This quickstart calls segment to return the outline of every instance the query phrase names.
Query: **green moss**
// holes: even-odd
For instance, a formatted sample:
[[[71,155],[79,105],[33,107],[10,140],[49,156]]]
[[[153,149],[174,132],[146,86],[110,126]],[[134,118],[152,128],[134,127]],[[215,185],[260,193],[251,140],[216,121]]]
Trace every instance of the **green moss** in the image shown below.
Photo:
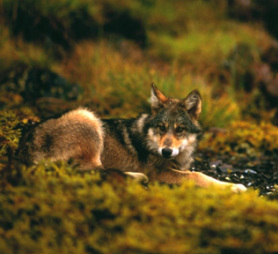
[[[186,183],[180,187],[171,188],[154,184],[147,189],[131,180],[121,181],[113,180],[109,182],[102,181],[99,175],[94,173],[79,173],[71,170],[64,164],[50,164],[45,170],[41,164],[36,169],[22,169],[21,180],[14,186],[11,180],[1,178],[0,211],[0,253],[6,253],[71,253],[207,253],[275,253],[278,247],[276,242],[278,222],[276,218],[278,210],[277,204],[257,196],[257,192],[251,191],[241,194],[232,194],[227,190],[212,189],[208,190],[197,188],[190,183]]]
[[[19,122],[14,113],[10,111],[5,111],[0,113],[0,125],[1,123],[0,130],[0,136],[1,144],[0,155],[6,155],[8,147],[11,147],[13,150],[16,149],[19,140],[20,134],[20,130],[15,128],[19,123]]]
[[[269,123],[263,122],[259,124],[243,121],[238,121],[231,124],[226,130],[215,133],[206,133],[203,140],[200,144],[200,149],[204,149],[209,148],[217,154],[228,154],[232,156],[241,156],[245,157],[247,156],[252,157],[266,155],[273,155],[277,154],[278,148],[278,128]]]
[[[21,136],[21,131],[24,125],[31,121],[39,121],[34,115],[30,109],[22,107],[20,110],[10,110],[0,111],[0,144],[1,142],[0,151],[0,171],[6,164],[8,159],[12,158],[18,146],[19,140]]]

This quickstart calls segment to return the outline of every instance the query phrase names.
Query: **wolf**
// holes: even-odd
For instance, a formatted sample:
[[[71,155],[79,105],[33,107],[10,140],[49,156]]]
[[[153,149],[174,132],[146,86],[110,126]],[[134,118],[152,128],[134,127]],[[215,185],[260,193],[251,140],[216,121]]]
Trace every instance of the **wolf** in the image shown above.
[[[202,99],[198,90],[193,90],[184,100],[165,96],[153,83],[151,89],[151,114],[140,114],[137,118],[127,119],[101,119],[93,112],[85,108],[78,108],[67,113],[56,119],[50,119],[40,124],[26,135],[20,145],[21,156],[27,164],[36,163],[43,159],[48,159],[52,161],[67,160],[73,160],[78,166],[80,170],[93,170],[118,169],[136,177],[147,176],[150,181],[157,181],[170,184],[180,184],[186,180],[194,181],[197,186],[204,187],[215,186],[228,187],[237,192],[247,190],[243,185],[219,181],[200,172],[193,172],[189,171],[193,158],[193,154],[196,148],[201,130],[198,120],[202,107]]]

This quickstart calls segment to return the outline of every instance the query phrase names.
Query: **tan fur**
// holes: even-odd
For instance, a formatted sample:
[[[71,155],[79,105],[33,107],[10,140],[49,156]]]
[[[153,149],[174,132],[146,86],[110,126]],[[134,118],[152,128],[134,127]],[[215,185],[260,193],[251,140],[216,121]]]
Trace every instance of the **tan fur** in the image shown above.
[[[92,111],[82,108],[74,110],[57,119],[50,119],[37,127],[29,141],[23,144],[25,155],[33,164],[44,158],[54,161],[73,159],[79,166],[80,170],[95,169],[105,169],[114,168],[127,172],[142,173],[147,175],[150,180],[174,184],[180,184],[187,179],[193,181],[200,187],[218,186],[223,187],[228,186],[234,191],[242,191],[246,189],[243,185],[222,182],[201,173],[192,172],[188,170],[192,161],[192,154],[196,147],[199,125],[197,121],[201,110],[201,98],[198,91],[193,91],[183,100],[168,98],[153,85],[151,99],[153,115],[144,114],[136,119],[126,120],[117,119],[113,120],[101,120]],[[174,151],[171,158],[161,152],[165,147]],[[189,132],[183,129],[179,133],[176,129],[185,124]],[[184,121],[178,125],[179,118],[184,116]],[[142,178],[142,174],[128,174]],[[166,116],[162,115],[163,109],[167,111]],[[165,128],[160,129],[163,123]]]
[[[103,130],[101,121],[91,112],[81,108],[70,112],[57,119],[51,119],[44,123],[36,129],[33,144],[32,160],[36,163],[45,158],[53,161],[62,160],[67,160],[70,158],[74,158],[76,163],[80,164],[80,169],[84,169],[102,167],[100,156],[103,150]],[[46,138],[49,138],[49,148],[45,145],[42,149],[42,144],[47,143]]]

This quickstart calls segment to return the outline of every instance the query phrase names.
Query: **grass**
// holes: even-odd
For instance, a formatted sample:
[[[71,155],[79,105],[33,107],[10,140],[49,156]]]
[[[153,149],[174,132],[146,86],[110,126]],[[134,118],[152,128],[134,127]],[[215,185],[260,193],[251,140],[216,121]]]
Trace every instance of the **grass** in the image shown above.
[[[251,26],[226,19],[225,12],[226,4],[218,1],[186,3],[179,1],[172,3],[166,1],[162,4],[157,2],[120,1],[117,5],[108,0],[103,3],[97,1],[95,5],[91,5],[89,1],[43,1],[34,5],[29,1],[25,6],[15,0],[10,2],[5,0],[2,6],[7,22],[2,21],[1,25],[0,56],[2,60],[0,66],[4,70],[18,63],[23,63],[28,66],[37,66],[49,68],[65,77],[70,81],[79,83],[84,89],[84,95],[78,103],[92,106],[103,116],[112,115],[116,117],[133,116],[149,108],[146,100],[149,96],[149,86],[154,81],[167,95],[185,97],[192,88],[199,88],[205,100],[202,121],[205,127],[217,126],[225,127],[234,119],[240,118],[242,105],[238,95],[241,91],[231,91],[237,87],[236,80],[233,73],[227,76],[228,88],[224,87],[215,77],[222,75],[223,64],[228,58],[230,53],[238,44],[243,43],[247,44],[256,62],[259,62],[259,53],[271,43],[271,38],[256,24]],[[112,42],[99,36],[97,41],[92,41],[90,37],[76,40],[74,36],[77,32],[71,22],[77,22],[82,10],[93,20],[97,22],[99,27],[104,26],[106,21],[104,3],[117,12],[129,11],[134,18],[142,19],[142,23],[148,37],[148,48],[143,50],[133,42],[118,40]],[[14,37],[11,27],[24,15],[21,11],[32,8],[38,12],[39,20],[47,19],[54,30],[62,29],[61,33],[66,38],[70,37],[71,50],[67,51],[59,50],[58,54],[54,49],[61,46],[54,46],[56,42],[51,39],[54,44],[50,48],[43,42],[35,42],[23,40],[21,36]],[[215,97],[214,85],[221,91]],[[201,19],[199,15],[199,9],[204,11]],[[84,23],[79,23],[79,29],[83,29]],[[13,9],[14,14],[8,18]],[[72,14],[76,20],[70,19]],[[31,24],[35,27],[39,22]],[[33,14],[28,10],[29,15]]]
[[[48,67],[52,66],[54,60],[52,56],[47,54],[47,53],[42,46],[31,43],[27,43],[20,38],[15,39],[11,37],[10,32],[7,26],[1,25],[0,38],[0,66],[4,71],[1,72],[5,74],[5,70],[20,63],[22,63],[28,66],[33,66]]]
[[[258,51],[258,47],[264,48],[271,40],[269,36],[259,27],[249,27],[245,25],[241,25],[233,21],[221,21],[220,28],[216,30],[214,28],[211,24],[196,24],[188,29],[182,36],[174,37],[166,33],[162,33],[154,36],[151,40],[153,44],[152,50],[152,54],[162,57],[167,60],[176,60],[181,62],[181,63],[194,66],[196,70],[201,71],[215,70],[221,66],[231,51],[239,44],[246,44],[251,47],[252,53],[256,56],[256,60],[259,61]],[[262,40],[262,38],[266,38],[266,40]]]
[[[224,126],[233,119],[237,119],[239,115],[239,110],[234,99],[226,95],[216,100],[211,100],[211,96],[213,89],[200,75],[193,75],[181,69],[174,62],[171,67],[165,66],[157,68],[158,63],[154,61],[149,63],[139,48],[133,48],[132,45],[125,44],[133,49],[130,53],[127,48],[122,51],[115,51],[115,48],[104,41],[100,43],[84,42],[76,47],[71,56],[64,60],[64,64],[55,66],[54,70],[66,77],[72,82],[77,82],[83,85],[86,89],[86,96],[85,101],[92,100],[100,114],[107,112],[114,117],[121,117],[134,116],[143,111],[150,109],[146,99],[150,97],[150,85],[153,81],[167,96],[176,96],[184,99],[191,90],[198,88],[200,91],[204,100],[204,107],[202,115],[202,121],[205,127],[213,125],[213,119],[219,119],[218,125]]]

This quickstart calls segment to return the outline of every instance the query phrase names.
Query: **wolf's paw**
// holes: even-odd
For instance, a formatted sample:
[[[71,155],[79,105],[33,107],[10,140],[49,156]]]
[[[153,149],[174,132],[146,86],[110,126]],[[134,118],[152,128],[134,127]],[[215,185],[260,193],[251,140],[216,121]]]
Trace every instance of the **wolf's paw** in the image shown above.
[[[244,185],[240,184],[232,184],[231,186],[231,190],[236,193],[244,192],[248,190],[247,189]]]
[[[149,179],[148,178],[145,174],[141,173],[133,172],[125,172],[125,174],[133,178],[137,181],[144,184],[148,183]]]

